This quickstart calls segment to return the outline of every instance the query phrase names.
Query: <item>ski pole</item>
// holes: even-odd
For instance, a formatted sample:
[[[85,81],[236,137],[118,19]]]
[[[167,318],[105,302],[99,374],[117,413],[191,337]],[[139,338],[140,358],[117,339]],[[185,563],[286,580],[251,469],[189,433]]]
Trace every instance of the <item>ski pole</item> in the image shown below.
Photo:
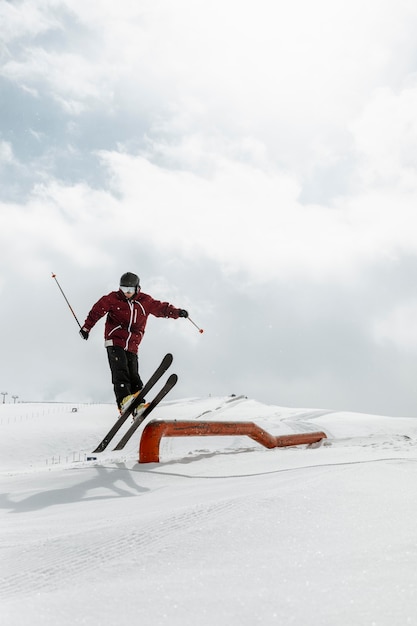
[[[203,333],[205,331],[201,328],[199,328],[199,327],[188,315],[187,319],[198,329],[199,333]]]
[[[56,283],[58,286],[67,304],[77,323],[80,329],[82,328],[80,323],[77,318],[71,306],[56,277],[56,274],[52,273],[52,278],[55,279]]]

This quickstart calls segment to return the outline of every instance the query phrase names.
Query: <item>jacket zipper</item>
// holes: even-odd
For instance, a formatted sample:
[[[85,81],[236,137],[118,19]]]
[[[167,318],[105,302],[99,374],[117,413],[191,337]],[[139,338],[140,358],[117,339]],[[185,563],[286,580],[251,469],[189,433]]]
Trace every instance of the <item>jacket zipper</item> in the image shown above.
[[[131,329],[134,313],[134,307],[133,303],[129,302],[128,303],[128,304],[130,308],[130,317],[129,324],[127,329],[128,333],[128,336],[126,341],[125,348],[127,351],[132,334]]]

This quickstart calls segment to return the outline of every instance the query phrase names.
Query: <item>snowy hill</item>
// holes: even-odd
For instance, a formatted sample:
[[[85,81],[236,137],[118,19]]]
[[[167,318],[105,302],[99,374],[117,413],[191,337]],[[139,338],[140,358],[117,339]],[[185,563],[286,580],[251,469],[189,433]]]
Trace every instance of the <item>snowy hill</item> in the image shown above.
[[[0,404],[1,570],[2,623],[12,626],[129,625],[159,626],[280,624],[302,626],[414,624],[417,620],[416,573],[417,538],[415,485],[417,480],[417,419],[268,406],[244,397],[208,397],[165,402],[153,413],[152,419],[221,420],[252,421],[274,435],[323,430],[329,438],[316,445],[268,450],[246,437],[199,437],[162,439],[160,463],[138,464],[139,430],[123,452],[103,451],[93,462],[86,459],[116,418],[113,405],[29,404]]]

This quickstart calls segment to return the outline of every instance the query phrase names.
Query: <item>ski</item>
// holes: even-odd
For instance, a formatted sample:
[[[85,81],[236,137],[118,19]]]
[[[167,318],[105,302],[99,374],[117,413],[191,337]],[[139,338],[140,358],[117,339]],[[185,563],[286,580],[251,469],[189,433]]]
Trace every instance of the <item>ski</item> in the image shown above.
[[[177,383],[178,377],[176,374],[172,374],[167,380],[165,384],[159,392],[150,403],[148,407],[138,416],[125,434],[113,450],[121,450],[126,444],[140,425],[151,412],[175,385]]]
[[[168,369],[172,363],[173,359],[173,355],[169,353],[164,356],[164,357],[158,367],[145,384],[141,391],[120,416],[112,427],[94,451],[93,453],[101,452],[106,449],[109,443],[127,419],[138,406],[143,402],[146,395],[153,387]]]

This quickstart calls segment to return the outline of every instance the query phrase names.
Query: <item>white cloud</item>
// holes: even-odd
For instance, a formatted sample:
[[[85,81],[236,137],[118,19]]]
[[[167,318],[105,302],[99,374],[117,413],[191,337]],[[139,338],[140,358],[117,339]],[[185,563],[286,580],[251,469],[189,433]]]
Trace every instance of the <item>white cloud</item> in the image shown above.
[[[9,44],[14,41],[26,36],[31,38],[54,29],[61,29],[60,22],[53,14],[51,10],[60,3],[53,0],[37,0],[33,1],[13,2],[4,2],[0,3],[0,11],[1,37],[3,44]]]
[[[3,75],[19,84],[51,93],[67,113],[75,115],[97,107],[111,112],[134,111],[150,119],[150,131],[174,137],[201,132],[217,132],[234,137],[243,135],[261,140],[275,161],[299,171],[310,172],[314,162],[331,162],[349,147],[348,126],[375,89],[393,80],[401,82],[410,69],[403,60],[414,47],[414,25],[417,11],[408,2],[340,1],[321,0],[313,4],[305,0],[285,3],[268,0],[225,3],[215,0],[209,4],[200,0],[134,2],[123,0],[115,5],[104,0],[89,3],[77,1],[38,4],[38,11],[54,33],[58,19],[62,36],[34,45],[31,39],[21,39],[11,59],[4,64]],[[76,38],[71,36],[74,30],[71,19],[79,24]],[[19,5],[22,16],[28,3]],[[34,19],[34,34],[40,29]]]
[[[15,157],[14,159],[12,144],[9,142],[4,141],[0,141],[0,169],[4,165],[9,165],[15,163]]]
[[[47,346],[48,364],[54,360],[56,348],[48,344],[49,333],[61,338],[76,363],[80,346],[73,342],[74,323],[50,297],[50,271],[63,272],[81,310],[88,307],[103,288],[112,288],[121,272],[137,268],[143,279],[161,295],[189,303],[201,325],[212,324],[200,361],[201,375],[188,371],[188,388],[231,380],[251,382],[254,360],[267,374],[269,388],[279,379],[307,402],[315,379],[318,398],[326,398],[329,379],[339,398],[352,397],[348,379],[360,352],[363,370],[354,369],[366,396],[369,380],[365,374],[385,350],[402,343],[400,329],[388,340],[390,328],[411,323],[413,311],[395,313],[382,301],[376,324],[373,295],[379,292],[382,273],[388,266],[392,283],[400,282],[394,305],[408,300],[411,282],[397,280],[412,275],[417,249],[413,228],[416,202],[415,41],[417,10],[414,2],[386,0],[251,1],[155,0],[138,1],[33,0],[0,5],[6,19],[0,25],[4,45],[0,71],[4,92],[0,150],[3,198],[0,208],[1,286],[9,291],[30,277],[26,295],[35,304],[31,320],[18,319],[26,342],[36,354]],[[396,375],[399,390],[407,363],[387,365],[381,357],[380,381]],[[91,385],[69,364],[61,384],[75,390]],[[178,335],[176,330],[160,330],[155,341],[161,351]],[[15,323],[13,309],[4,309],[3,329]],[[317,353],[322,350],[321,375],[315,378]],[[284,343],[288,341],[277,365],[275,347]],[[408,388],[408,407],[414,407],[414,387]],[[177,352],[190,348],[181,335]],[[95,388],[109,388],[100,378]],[[256,323],[266,310],[262,328]],[[60,329],[67,322],[68,336]]]
[[[365,189],[355,196],[340,199],[331,206],[300,203],[301,181],[292,174],[265,164],[261,151],[245,161],[238,159],[239,150],[212,143],[207,149],[201,139],[175,148],[172,144],[165,152],[163,144],[153,144],[145,156],[116,151],[101,151],[100,157],[108,173],[109,190],[95,190],[86,184],[67,185],[48,178],[34,188],[26,206],[4,205],[2,212],[5,226],[2,237],[4,254],[16,255],[16,242],[25,234],[38,249],[58,250],[79,264],[96,265],[106,261],[113,242],[149,242],[164,255],[177,255],[191,258],[200,256],[214,260],[228,273],[242,271],[253,280],[265,282],[275,279],[290,280],[295,277],[322,282],[326,281],[355,280],[368,268],[402,254],[417,254],[417,244],[412,228],[415,212],[415,194],[394,188]],[[199,163],[196,171],[191,171],[194,163]],[[169,160],[169,167],[161,165]]]
[[[395,305],[374,322],[373,331],[374,340],[380,345],[392,345],[398,350],[415,354],[417,351],[417,301],[414,297],[406,301]]]
[[[117,239],[117,231],[115,227],[117,216],[112,197],[99,191],[94,191],[83,185],[68,187],[53,182],[36,187],[29,200],[24,206],[13,203],[2,203],[0,209],[0,243],[2,251],[2,273],[30,275],[37,279],[55,269],[48,265],[54,257],[66,258],[76,267],[104,267],[108,264],[111,253],[108,243]]]
[[[2,71],[3,76],[19,83],[37,96],[41,91],[49,93],[61,105],[65,112],[71,115],[77,115],[93,105],[93,101],[103,101],[102,93],[108,93],[103,76],[98,76],[96,63],[90,63],[77,54],[64,54],[50,53],[40,48],[28,48],[25,53],[25,57],[19,60],[12,60],[4,64]]]
[[[251,276],[268,280],[274,277],[301,275],[320,280],[354,278],[363,268],[401,253],[417,253],[417,243],[410,225],[415,213],[415,194],[400,194],[395,190],[371,190],[339,202],[333,207],[303,204],[299,201],[300,183],[293,175],[270,168],[266,170],[216,153],[204,169],[209,172],[204,176],[188,171],[176,170],[172,168],[173,150],[170,146],[171,169],[166,169],[142,157],[117,152],[101,154],[109,169],[114,191],[121,197],[120,212],[128,222],[137,210],[142,233],[160,245],[176,247],[190,254],[199,250],[232,269],[244,268]],[[178,159],[181,163],[189,157],[188,145],[184,156],[179,148]]]
[[[417,81],[415,77],[403,89],[395,91],[387,87],[377,91],[372,100],[368,102],[362,113],[351,125],[357,149],[362,160],[361,167],[361,176],[364,184],[385,187],[393,186],[406,190],[415,192],[417,188],[417,121],[416,117],[417,103]]]

